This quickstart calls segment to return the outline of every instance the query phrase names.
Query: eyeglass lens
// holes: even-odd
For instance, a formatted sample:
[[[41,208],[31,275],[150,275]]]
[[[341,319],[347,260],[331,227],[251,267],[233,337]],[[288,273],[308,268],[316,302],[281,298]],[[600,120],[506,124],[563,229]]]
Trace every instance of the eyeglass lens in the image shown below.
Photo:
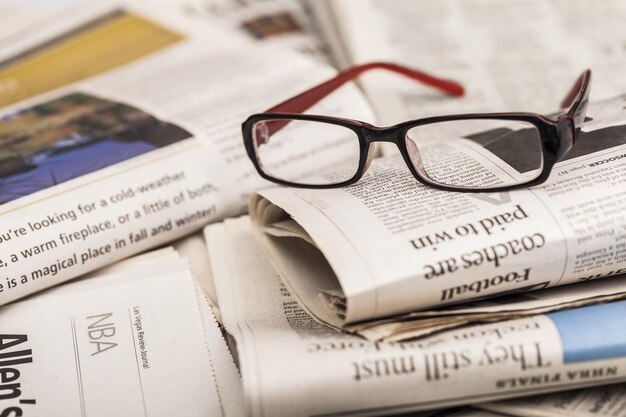
[[[354,177],[358,170],[360,158],[360,146],[357,134],[352,130],[339,125],[305,120],[274,119],[256,122],[253,126],[252,133],[256,154],[257,161],[265,174],[276,179],[304,185],[329,185],[343,183]]]
[[[413,127],[406,132],[405,142],[412,165],[422,176],[426,176],[433,182],[443,185],[470,188],[493,188],[516,185],[536,179],[541,173],[543,166],[543,156],[540,133],[534,125],[528,122],[507,120],[467,119],[441,122]]]

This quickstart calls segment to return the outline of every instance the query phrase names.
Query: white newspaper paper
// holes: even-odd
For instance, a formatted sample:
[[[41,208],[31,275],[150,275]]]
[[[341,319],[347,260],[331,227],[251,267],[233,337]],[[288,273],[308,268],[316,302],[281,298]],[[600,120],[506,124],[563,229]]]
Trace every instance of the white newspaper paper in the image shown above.
[[[191,18],[206,22],[207,17],[211,19],[210,23],[223,25],[232,30],[237,30],[260,43],[270,43],[293,49],[303,54],[327,63],[331,61],[329,48],[323,40],[315,16],[311,14],[302,0],[274,0],[252,1],[226,0],[184,0],[176,3],[183,8]]]
[[[0,305],[188,234],[208,223],[246,210],[249,192],[269,185],[257,175],[243,148],[240,124],[250,114],[261,111],[334,74],[333,69],[289,51],[246,43],[227,32],[207,29],[201,36],[181,42],[123,67],[0,111],[0,204],[0,289]],[[370,108],[355,86],[349,86],[317,105],[314,111],[363,118],[371,117]],[[319,147],[302,162],[301,147],[295,146],[284,154],[294,169],[305,169],[339,156],[332,146],[333,138],[326,138],[328,147]]]
[[[583,0],[521,0],[512,5],[496,0],[479,0],[468,2],[449,0],[438,1],[366,0],[355,2],[348,0],[318,1],[309,2],[339,35],[340,47],[332,48],[344,57],[344,66],[373,61],[400,62],[461,83],[466,89],[465,96],[457,99],[447,98],[415,83],[387,74],[374,74],[363,77],[362,84],[372,101],[383,124],[391,124],[418,117],[433,115],[491,111],[552,111],[566,93],[570,85],[584,69],[591,68],[594,74],[593,100],[609,97],[626,90],[626,80],[623,75],[626,57],[622,52],[626,31],[622,23],[626,18],[626,5],[620,0],[605,1],[600,4]]]
[[[336,332],[320,324],[302,310],[286,286],[282,284],[254,238],[246,217],[209,226],[205,231],[224,324],[236,340],[248,414],[253,416],[302,415],[330,416],[379,415],[473,403],[550,391],[616,382],[626,379],[626,341],[621,330],[621,317],[626,308],[626,302],[619,302],[492,324],[468,327],[443,333],[415,342],[393,343],[370,342],[356,336]]]
[[[127,261],[124,265],[117,265],[101,277],[89,278],[49,291],[3,308],[0,317],[2,332],[0,336],[0,371],[3,376],[0,388],[0,414],[8,416],[34,415],[69,416],[151,415],[155,416],[198,415],[242,416],[240,383],[234,364],[207,303],[189,272],[185,261],[169,250]]]
[[[345,330],[358,334],[370,340],[398,341],[415,339],[445,330],[476,323],[483,323],[530,316],[564,309],[626,299],[626,274],[604,279],[589,281],[518,294],[487,299],[431,310],[413,312],[388,318],[345,326]]]
[[[626,415],[626,384],[614,384],[598,387],[536,396],[532,397],[479,405],[479,407],[513,416],[526,417],[564,417],[568,416],[587,417],[621,417]]]

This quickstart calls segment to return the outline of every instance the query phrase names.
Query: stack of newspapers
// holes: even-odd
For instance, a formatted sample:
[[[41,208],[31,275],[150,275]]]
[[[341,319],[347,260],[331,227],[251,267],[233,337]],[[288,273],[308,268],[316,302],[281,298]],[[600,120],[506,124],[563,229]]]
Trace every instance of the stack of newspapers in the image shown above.
[[[396,415],[474,417],[504,416],[626,416],[626,87],[625,8],[621,1],[604,2],[519,0],[513,8],[495,0],[464,2],[406,1],[158,1],[152,2],[106,2],[51,5],[35,12],[10,1],[0,3],[0,417],[43,416],[365,416]],[[333,76],[340,67],[376,60],[408,64],[463,83],[467,94],[452,99],[391,76],[373,73],[318,102],[309,113],[359,119],[380,125],[436,114],[513,110],[552,113],[579,71],[589,66],[594,72],[592,100],[578,141],[541,186],[497,193],[455,193],[424,187],[411,176],[397,150],[382,147],[361,182],[331,191],[274,186],[258,176],[243,147],[240,125],[245,119]],[[284,164],[297,164],[303,156],[323,164],[334,152],[330,145],[306,154],[286,154]]]

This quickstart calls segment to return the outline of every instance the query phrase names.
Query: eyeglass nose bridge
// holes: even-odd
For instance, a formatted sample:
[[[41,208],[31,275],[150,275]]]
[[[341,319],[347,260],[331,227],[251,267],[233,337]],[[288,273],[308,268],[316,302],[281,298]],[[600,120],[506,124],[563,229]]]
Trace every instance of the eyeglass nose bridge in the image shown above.
[[[379,142],[397,143],[397,138],[398,132],[395,127],[391,127],[379,128],[374,126],[365,128],[364,135],[366,143],[370,145],[374,143]]]

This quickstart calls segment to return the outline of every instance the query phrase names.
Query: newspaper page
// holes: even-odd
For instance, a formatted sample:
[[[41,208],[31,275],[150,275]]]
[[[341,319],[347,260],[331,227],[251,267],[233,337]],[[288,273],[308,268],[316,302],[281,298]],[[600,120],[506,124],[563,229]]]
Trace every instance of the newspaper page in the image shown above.
[[[325,63],[332,63],[329,48],[323,38],[321,29],[315,15],[309,11],[306,3],[301,0],[270,0],[250,1],[228,0],[186,0],[176,2],[185,12],[189,17],[203,21],[208,16],[213,24],[221,24],[232,30],[237,30],[254,40],[261,43],[271,43],[292,49]]]
[[[0,41],[0,78],[2,82],[0,92],[0,107],[5,107],[84,79],[109,71],[180,43],[189,37],[199,36],[208,40],[215,36],[216,32],[186,18],[175,9],[156,0],[149,8],[137,3],[104,0],[92,5],[80,4],[54,14],[43,22],[38,23],[36,32],[29,27],[10,37]],[[233,32],[231,46],[237,45],[238,34]]]
[[[48,290],[47,294],[54,291],[65,291],[68,287],[76,289],[81,281],[87,286],[93,285],[93,278],[106,276],[106,281],[100,281],[109,285],[117,280],[128,279],[128,274],[132,273],[137,277],[149,277],[171,271],[177,271],[190,272],[197,284],[197,293],[200,312],[204,326],[204,333],[211,361],[211,365],[215,375],[218,393],[226,415],[243,415],[243,396],[240,377],[230,350],[218,325],[221,321],[215,293],[215,289],[210,276],[211,270],[208,261],[208,251],[201,231],[195,234],[176,241],[170,246],[140,254],[84,275],[72,283]]]
[[[85,0],[53,0],[44,2],[15,0],[0,0],[0,57],[5,57],[23,50],[27,42],[32,46],[50,39],[70,28],[75,29],[96,16],[106,13],[106,9],[110,10],[120,6],[122,2],[114,0],[101,0],[96,3]]]
[[[246,210],[249,193],[268,184],[257,175],[243,148],[239,123],[251,114],[259,112],[333,75],[334,70],[295,53],[270,46],[250,45],[222,31],[212,31],[200,37],[183,40],[119,68],[24,101],[2,110],[0,117],[0,219],[0,305],[190,233],[208,223]],[[343,138],[329,136],[305,149],[299,143],[284,149],[285,165],[304,170],[326,164],[331,165],[344,156],[342,149]],[[372,115],[369,106],[355,86],[348,86],[320,103],[313,111],[360,118]]]
[[[206,292],[203,283],[205,268],[208,258],[203,238],[197,234],[177,241],[171,246],[148,252],[129,258],[80,277],[77,282],[49,290],[48,294],[55,291],[67,291],[68,286],[74,290],[79,289],[79,283],[83,282],[85,287],[93,286],[93,277],[107,277],[100,281],[105,285],[110,285],[118,280],[127,280],[130,273],[135,277],[151,277],[171,271],[183,271],[186,275],[190,272],[194,279],[200,314],[204,328],[204,335],[221,410],[223,416],[243,416],[243,395],[240,377],[230,350],[227,345],[219,325],[219,318],[214,312],[219,313],[210,297]],[[201,248],[205,252],[201,255],[197,250]]]
[[[626,305],[624,301],[484,325],[472,326],[442,333],[414,342],[392,343],[371,342],[356,336],[334,331],[316,321],[303,310],[273,269],[253,235],[248,219],[244,217],[208,226],[205,232],[225,328],[236,340],[247,410],[251,416],[302,415],[380,415],[474,403],[556,390],[572,389],[626,380],[626,342],[622,330],[622,315]]]
[[[624,131],[624,95],[590,106],[588,114],[591,120],[585,125],[575,148],[555,167],[546,183],[527,189],[496,193],[459,193],[440,191],[420,184],[410,175],[401,156],[391,156],[375,160],[362,180],[347,188],[324,190],[275,188],[262,191],[251,198],[251,217],[273,263],[289,287],[306,308],[322,321],[336,326],[512,292],[528,291],[626,272],[625,229],[626,191],[626,135]],[[503,171],[518,172],[506,163],[508,150],[473,153],[452,148],[497,177]]]
[[[479,407],[504,413],[507,415],[523,417],[564,417],[568,416],[589,417],[620,417],[626,415],[626,384],[614,384],[598,387],[536,396],[532,397],[498,402],[478,405]]]
[[[413,312],[384,319],[375,320],[344,326],[343,329],[360,335],[370,340],[379,341],[393,341],[412,340],[438,332],[471,324],[497,321],[530,316],[564,309],[625,299],[626,295],[626,275],[621,275],[600,280],[589,281],[529,292],[508,295],[430,310]]]
[[[242,416],[240,385],[234,364],[215,321],[203,296],[199,293],[186,263],[172,250],[163,250],[156,254],[137,258],[90,278],[57,288],[3,308],[1,318],[3,332],[0,336],[0,369],[3,376],[0,388],[0,414],[7,416],[33,415],[66,416],[152,415],[156,416],[187,415]]]
[[[58,19],[58,13],[65,11],[72,6],[72,1],[68,2],[46,2],[45,7],[33,7],[33,3],[21,4],[21,2],[11,0],[2,0],[0,3],[0,45],[14,37],[17,36],[27,28],[32,28],[33,25],[40,25],[53,17]]]
[[[343,43],[342,55],[348,54],[351,65],[374,61],[399,62],[461,83],[466,89],[465,97],[457,99],[449,98],[408,81],[384,74],[373,74],[362,78],[362,85],[372,100],[381,121],[386,124],[432,115],[492,111],[526,111],[551,112],[569,88],[569,84],[586,68],[591,68],[596,76],[591,97],[595,100],[609,97],[626,90],[623,70],[626,60],[622,50],[626,32],[622,23],[626,17],[626,6],[621,0],[613,0],[598,4],[585,1],[543,0],[518,0],[513,8],[497,0],[482,0],[467,2],[422,0],[407,2],[399,0],[366,0],[357,2],[338,0],[334,1],[310,2],[322,10],[319,16],[330,15]]]
[[[207,250],[205,241],[201,231],[172,243],[172,245],[181,256],[188,260],[191,272],[198,281],[204,294],[205,294],[214,313],[219,320],[219,312],[214,284],[212,279],[211,270],[208,258],[206,254]]]

